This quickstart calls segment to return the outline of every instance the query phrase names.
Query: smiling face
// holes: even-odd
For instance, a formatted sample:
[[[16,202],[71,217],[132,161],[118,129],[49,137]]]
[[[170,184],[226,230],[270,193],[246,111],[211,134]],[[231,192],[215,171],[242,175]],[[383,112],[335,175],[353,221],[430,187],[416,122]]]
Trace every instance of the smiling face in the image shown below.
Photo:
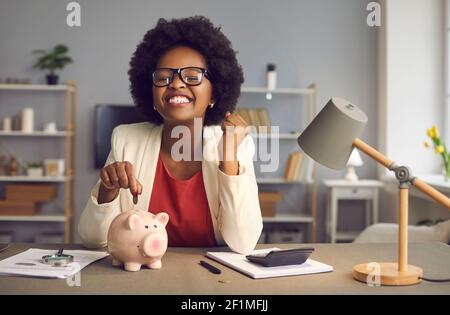
[[[156,109],[163,118],[164,122],[177,123],[189,122],[196,118],[204,118],[206,111],[212,101],[212,85],[208,78],[204,77],[200,85],[192,86],[188,85],[182,81],[178,74],[174,74],[173,80],[168,86],[160,87],[153,86],[153,102]],[[206,62],[203,56],[197,51],[191,48],[184,46],[177,46],[167,51],[160,59],[156,68],[172,68],[176,69],[186,67],[197,67],[207,69]]]

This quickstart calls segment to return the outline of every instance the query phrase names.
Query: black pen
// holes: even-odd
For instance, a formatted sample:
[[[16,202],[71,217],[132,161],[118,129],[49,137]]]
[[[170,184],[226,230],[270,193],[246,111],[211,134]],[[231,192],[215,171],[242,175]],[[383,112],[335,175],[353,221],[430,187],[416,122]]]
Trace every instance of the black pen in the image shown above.
[[[221,274],[221,270],[208,263],[205,261],[201,260],[200,263],[200,264],[211,272],[215,274]]]

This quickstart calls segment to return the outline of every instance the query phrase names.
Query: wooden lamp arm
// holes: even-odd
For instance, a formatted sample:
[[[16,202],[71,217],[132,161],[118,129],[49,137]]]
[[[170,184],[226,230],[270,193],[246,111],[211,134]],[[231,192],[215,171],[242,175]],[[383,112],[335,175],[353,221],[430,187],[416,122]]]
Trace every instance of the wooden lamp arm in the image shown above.
[[[437,190],[418,178],[414,177],[410,181],[412,185],[413,185],[438,203],[450,210],[450,199],[446,196],[438,191]],[[390,170],[394,162],[378,151],[361,140],[357,138],[353,141],[353,146],[354,146]]]
[[[450,210],[450,199],[446,196],[438,191],[434,188],[418,178],[414,178],[411,183],[417,188],[437,202],[445,207],[449,210]]]
[[[384,155],[372,147],[361,140],[357,138],[353,141],[353,146],[354,146],[387,168],[389,168],[391,164],[392,165],[393,161],[388,158]]]

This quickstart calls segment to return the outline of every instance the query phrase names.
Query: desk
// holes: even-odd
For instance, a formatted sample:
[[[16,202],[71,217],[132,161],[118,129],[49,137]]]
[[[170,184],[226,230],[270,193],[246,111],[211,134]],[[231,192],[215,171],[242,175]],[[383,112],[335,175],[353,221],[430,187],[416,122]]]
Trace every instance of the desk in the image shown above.
[[[384,185],[381,181],[373,180],[360,180],[356,181],[336,180],[324,180],[324,185],[328,188],[327,195],[327,231],[328,237],[331,243],[334,243],[338,240],[353,240],[360,232],[339,232],[337,226],[339,209],[338,204],[339,200],[365,200],[365,227],[378,222],[378,189]]]
[[[204,259],[205,249],[197,248],[170,248],[163,258],[163,268],[159,270],[142,269],[138,272],[126,272],[111,265],[112,260],[111,256],[96,262],[81,271],[81,286],[68,286],[66,280],[0,276],[0,294],[180,294],[223,295],[308,294],[450,294],[450,283],[436,283],[423,282],[415,286],[397,287],[370,287],[363,283],[353,280],[351,273],[355,264],[373,261],[396,261],[397,246],[393,244],[308,244],[316,249],[311,258],[332,265],[335,271],[329,273],[255,280],[215,262],[211,262],[222,270],[222,275],[214,275],[198,264],[200,259]],[[432,278],[450,278],[450,247],[442,243],[410,244],[409,262],[423,268],[425,276]],[[10,248],[0,254],[0,260],[30,248],[58,249],[58,245],[12,244]],[[286,244],[280,245],[262,244],[259,248],[277,247],[286,248],[305,245]],[[66,249],[81,249],[81,245],[66,245]],[[231,281],[227,283],[219,283],[220,279]]]

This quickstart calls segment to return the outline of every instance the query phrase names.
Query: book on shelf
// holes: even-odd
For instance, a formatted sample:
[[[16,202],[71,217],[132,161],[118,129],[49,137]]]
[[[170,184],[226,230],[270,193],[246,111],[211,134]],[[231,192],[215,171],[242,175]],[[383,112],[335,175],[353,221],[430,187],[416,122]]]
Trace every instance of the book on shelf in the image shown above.
[[[300,173],[302,169],[304,162],[303,164],[303,159],[304,155],[300,152],[296,152],[295,154],[295,158],[294,163],[295,161],[292,178],[293,181],[297,181],[300,180]]]
[[[310,182],[312,179],[312,171],[313,163],[311,159],[309,157],[305,156],[304,157],[303,162],[299,171],[298,178],[299,181],[308,182]]]
[[[292,166],[293,155],[291,154],[289,154],[287,162],[285,167],[284,178],[284,179],[288,180],[289,179],[290,171],[290,170]]]
[[[311,174],[313,165],[312,160],[303,153],[299,151],[289,154],[285,169],[284,175],[284,179],[288,181],[311,181]]]
[[[298,151],[289,154],[288,161],[286,165],[285,172],[285,177],[284,175],[285,180],[289,181],[293,181],[297,180],[297,175],[301,166],[302,156],[302,152]]]
[[[256,109],[247,109],[250,119],[250,124],[256,127],[260,126],[260,123],[257,111]]]
[[[250,117],[247,110],[245,109],[240,109],[242,108],[236,110],[236,112],[246,121],[248,125],[252,125],[251,122]]]
[[[271,124],[269,116],[267,110],[262,108],[238,108],[235,113],[239,114],[248,124],[248,125],[256,127],[257,132],[265,133],[269,133]],[[266,128],[259,128],[257,127],[268,127]]]
[[[270,121],[267,110],[265,109],[257,109],[258,116],[260,125],[258,126],[263,127],[267,127],[265,128],[259,128],[259,132],[262,133],[270,133],[271,122]]]

